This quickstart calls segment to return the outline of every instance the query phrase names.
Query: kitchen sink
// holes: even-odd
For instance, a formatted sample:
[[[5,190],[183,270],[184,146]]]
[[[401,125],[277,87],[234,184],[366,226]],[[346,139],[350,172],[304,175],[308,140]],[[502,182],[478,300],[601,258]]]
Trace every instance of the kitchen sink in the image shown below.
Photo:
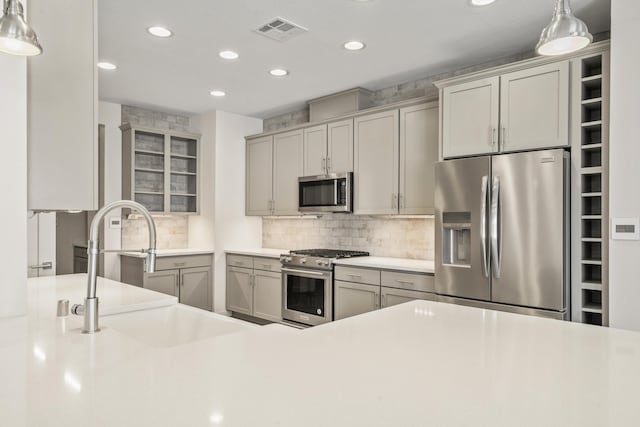
[[[173,347],[209,338],[250,330],[259,326],[213,313],[179,304],[172,306],[108,316],[100,318],[101,328],[105,329],[109,328],[150,346],[159,348],[168,347]]]

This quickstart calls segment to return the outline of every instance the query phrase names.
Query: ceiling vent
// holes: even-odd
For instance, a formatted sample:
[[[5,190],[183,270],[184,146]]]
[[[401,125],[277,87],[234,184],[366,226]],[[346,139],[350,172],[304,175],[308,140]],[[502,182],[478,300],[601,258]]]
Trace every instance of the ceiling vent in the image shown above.
[[[259,28],[254,31],[271,39],[282,42],[286,41],[292,38],[305,33],[309,30],[283,18],[278,17],[273,19],[269,22],[259,27]]]

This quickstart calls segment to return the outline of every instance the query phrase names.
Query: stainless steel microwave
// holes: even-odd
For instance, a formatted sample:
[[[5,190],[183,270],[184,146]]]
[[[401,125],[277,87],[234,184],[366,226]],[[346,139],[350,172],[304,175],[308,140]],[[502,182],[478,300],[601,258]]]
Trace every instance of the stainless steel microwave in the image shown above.
[[[337,173],[325,175],[302,177],[298,178],[299,184],[299,212],[304,213],[352,212],[353,188],[353,173]]]

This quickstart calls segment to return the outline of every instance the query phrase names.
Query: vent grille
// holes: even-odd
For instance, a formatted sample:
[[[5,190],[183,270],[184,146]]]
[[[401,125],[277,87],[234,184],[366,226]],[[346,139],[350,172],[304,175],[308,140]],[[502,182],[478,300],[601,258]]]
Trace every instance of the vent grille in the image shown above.
[[[305,33],[309,30],[283,18],[278,17],[254,30],[259,34],[261,34],[273,40],[283,42]]]

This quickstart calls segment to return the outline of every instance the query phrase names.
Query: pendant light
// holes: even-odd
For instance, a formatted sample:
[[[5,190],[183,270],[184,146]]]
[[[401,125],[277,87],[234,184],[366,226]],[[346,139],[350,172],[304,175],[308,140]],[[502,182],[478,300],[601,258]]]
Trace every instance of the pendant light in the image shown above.
[[[4,52],[10,54],[24,56],[32,56],[41,54],[43,50],[39,42],[36,34],[26,22],[24,18],[24,13],[22,4],[17,0],[5,0],[4,5],[4,14],[0,19],[0,52]]]
[[[593,38],[584,22],[573,15],[571,9],[569,0],[557,0],[554,15],[549,25],[543,29],[539,42],[536,47],[536,52],[541,55],[550,56],[561,55],[577,51],[587,46],[592,42]]]

